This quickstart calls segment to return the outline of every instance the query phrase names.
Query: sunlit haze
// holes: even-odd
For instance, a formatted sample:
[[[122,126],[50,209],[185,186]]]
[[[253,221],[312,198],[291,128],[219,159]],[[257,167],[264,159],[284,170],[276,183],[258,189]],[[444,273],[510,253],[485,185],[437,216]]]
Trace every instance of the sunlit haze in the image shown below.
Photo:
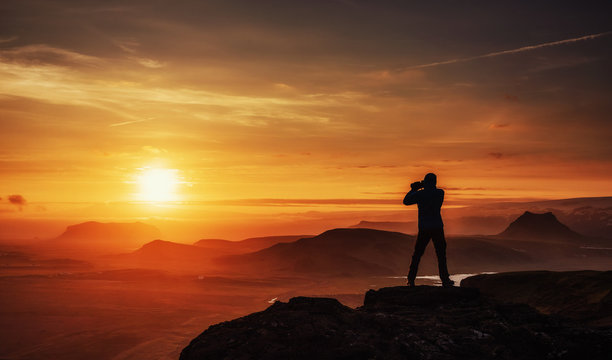
[[[0,0],[0,359],[123,360],[302,359],[609,359],[612,345],[612,27],[612,1],[441,0]]]
[[[179,184],[179,180],[177,176],[177,169],[144,168],[138,176],[138,182],[140,186],[140,192],[137,199],[146,201],[159,202],[175,201],[179,200],[176,189]]]
[[[484,2],[471,10],[451,1],[442,6],[424,3],[348,1],[267,2],[258,6],[249,1],[212,1],[176,3],[171,1],[86,2],[70,1],[6,1],[1,5],[0,64],[0,121],[1,217],[13,219],[64,219],[66,224],[86,220],[140,220],[197,221],[232,227],[234,221],[259,227],[267,223],[311,221],[326,218],[313,213],[360,212],[351,218],[384,218],[384,212],[404,211],[400,202],[410,183],[432,170],[438,174],[440,187],[447,189],[446,205],[470,205],[479,201],[553,199],[610,195],[612,169],[610,81],[612,30],[606,11],[556,2],[543,12],[508,3]],[[223,231],[203,226],[189,236],[223,235]],[[7,202],[9,195],[22,195],[24,203]]]

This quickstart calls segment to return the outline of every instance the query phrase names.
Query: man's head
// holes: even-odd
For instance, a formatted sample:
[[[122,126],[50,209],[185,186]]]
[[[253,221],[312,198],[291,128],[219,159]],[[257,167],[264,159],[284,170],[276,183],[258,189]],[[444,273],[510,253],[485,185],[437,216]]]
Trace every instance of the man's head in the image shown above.
[[[423,182],[424,187],[427,188],[435,188],[436,186],[437,180],[437,176],[433,173],[429,173],[425,175]]]

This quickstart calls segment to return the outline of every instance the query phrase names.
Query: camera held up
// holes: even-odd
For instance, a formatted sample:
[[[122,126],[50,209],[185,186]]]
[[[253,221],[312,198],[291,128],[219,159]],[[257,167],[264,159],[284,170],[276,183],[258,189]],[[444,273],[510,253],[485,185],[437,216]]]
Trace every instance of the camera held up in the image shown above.
[[[418,190],[424,187],[424,185],[422,181],[418,181],[411,184],[411,188],[414,190]]]

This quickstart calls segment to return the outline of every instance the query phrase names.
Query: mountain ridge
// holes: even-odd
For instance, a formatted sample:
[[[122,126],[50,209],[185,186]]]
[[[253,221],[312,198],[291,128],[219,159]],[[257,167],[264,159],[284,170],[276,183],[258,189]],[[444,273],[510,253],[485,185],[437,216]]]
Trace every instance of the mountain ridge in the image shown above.
[[[256,252],[246,254],[223,256],[217,259],[216,263],[229,269],[243,269],[248,272],[255,270],[265,273],[276,273],[290,271],[314,276],[318,274],[323,275],[365,276],[406,274],[417,237],[398,232],[360,228],[340,228],[329,230],[310,238],[303,238],[295,242],[278,244]],[[454,251],[449,258],[449,267],[457,271],[473,271],[475,261],[486,268],[504,266],[509,267],[532,262],[532,258],[524,252],[486,238],[466,237],[449,239],[449,252]],[[433,246],[429,246],[421,263],[420,269],[422,274],[437,274],[437,261],[433,250]]]
[[[246,252],[257,251],[276,244],[295,241],[306,237],[310,237],[313,235],[276,235],[274,236],[268,236],[247,238],[242,240],[234,241],[219,239],[201,239],[195,242],[193,245],[215,249],[234,250],[241,252]]]

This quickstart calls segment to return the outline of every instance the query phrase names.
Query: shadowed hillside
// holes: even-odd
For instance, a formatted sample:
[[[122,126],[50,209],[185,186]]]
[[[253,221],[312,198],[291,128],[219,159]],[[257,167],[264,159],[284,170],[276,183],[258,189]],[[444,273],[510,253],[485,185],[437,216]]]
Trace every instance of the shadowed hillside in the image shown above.
[[[221,257],[216,263],[232,269],[246,271],[256,271],[262,273],[303,273],[334,276],[395,275],[407,273],[410,259],[415,243],[415,237],[401,233],[369,229],[333,229],[311,238],[306,238],[290,243],[278,244],[266,249],[249,254]],[[449,266],[456,272],[473,271],[477,269],[504,269],[532,263],[531,257],[523,252],[509,247],[497,244],[493,241],[485,238],[460,237],[449,240]],[[431,245],[421,263],[421,274],[437,274],[437,261]]]
[[[489,216],[485,215],[479,216],[472,216],[458,212],[452,216],[445,216],[444,220],[445,228],[448,234],[476,235],[491,234],[497,234],[508,225],[508,216]],[[366,228],[389,231],[395,231],[410,234],[415,234],[418,230],[418,226],[416,221],[409,222],[397,221],[368,221],[362,220],[357,224],[349,226],[351,228]],[[453,214],[453,210],[445,209],[445,214],[449,213]]]
[[[135,251],[129,253],[104,257],[116,266],[139,267],[151,269],[161,269],[171,271],[205,273],[217,273],[213,260],[223,256],[248,253],[269,246],[268,244],[275,244],[295,240],[301,236],[272,236],[268,237],[251,238],[241,241],[233,241],[218,239],[206,239],[200,240],[193,245],[161,240],[158,239],[147,243]]]
[[[313,237],[278,236],[246,239],[242,241],[231,241],[216,239],[200,240],[195,245],[182,244],[159,240],[147,244],[133,253],[114,257],[116,266],[132,266],[158,269],[196,272],[200,274],[210,273],[258,276],[363,276],[399,276],[407,273],[416,238],[403,233],[361,228],[340,229],[329,230]],[[579,236],[557,221],[551,213],[542,215],[526,213],[511,224],[507,233],[523,236],[517,239],[506,236],[447,236],[449,269],[452,274],[528,270],[546,268],[557,270],[584,269],[603,269],[610,261],[612,254],[584,243],[588,239]],[[432,244],[427,249],[420,266],[420,275],[437,275],[437,260]],[[558,239],[574,239],[562,241]]]
[[[281,243],[253,253],[242,255],[223,257],[218,263],[236,269],[252,269],[261,272],[296,273],[308,273],[326,275],[392,275],[396,266],[392,257],[393,252],[406,253],[409,242],[414,238],[404,234],[387,232],[368,229],[333,229],[311,238],[304,238],[291,243]],[[383,259],[387,260],[386,265],[380,265],[385,263]]]
[[[273,246],[250,254],[220,257],[215,263],[232,270],[265,274],[276,273],[294,273],[331,276],[398,275],[406,274],[416,237],[402,233],[362,228],[330,229],[319,235]],[[447,250],[450,273],[468,273],[488,271],[510,271],[549,268],[554,270],[587,269],[607,269],[612,253],[589,245],[591,240],[576,233],[558,221],[552,213],[536,214],[526,212],[508,226],[506,231],[497,236],[447,236]],[[420,274],[437,274],[437,261],[431,244],[427,249],[420,267]]]
[[[250,238],[239,241],[232,241],[220,239],[202,239],[194,243],[194,245],[213,250],[221,251],[229,253],[239,253],[254,252],[274,245],[280,243],[292,242],[302,238],[311,237],[311,235],[287,235],[283,236],[274,236]]]
[[[349,226],[352,228],[364,228],[380,230],[389,231],[401,232],[406,233],[413,233],[417,230],[417,226],[416,222],[409,222],[377,221],[368,221],[362,220],[357,224]]]
[[[206,267],[209,263],[212,257],[217,256],[217,253],[211,252],[206,249],[191,245],[159,240],[155,240],[144,245],[139,249],[130,254],[121,255],[123,258],[131,263],[140,267],[155,269],[178,270],[186,270],[199,271]]]

